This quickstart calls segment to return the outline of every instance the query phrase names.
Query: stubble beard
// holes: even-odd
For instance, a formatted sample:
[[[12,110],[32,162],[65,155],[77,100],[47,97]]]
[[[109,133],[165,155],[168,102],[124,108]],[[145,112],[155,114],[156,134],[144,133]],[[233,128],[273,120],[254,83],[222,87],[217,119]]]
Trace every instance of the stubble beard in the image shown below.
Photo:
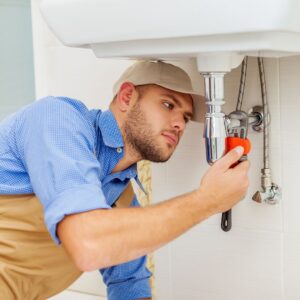
[[[165,162],[170,159],[171,154],[167,155],[162,147],[155,143],[154,134],[149,123],[146,122],[146,116],[140,108],[139,100],[138,99],[128,114],[126,121],[124,123],[124,127],[125,140],[128,144],[131,149],[130,150],[137,154],[140,159],[148,160],[154,162]]]

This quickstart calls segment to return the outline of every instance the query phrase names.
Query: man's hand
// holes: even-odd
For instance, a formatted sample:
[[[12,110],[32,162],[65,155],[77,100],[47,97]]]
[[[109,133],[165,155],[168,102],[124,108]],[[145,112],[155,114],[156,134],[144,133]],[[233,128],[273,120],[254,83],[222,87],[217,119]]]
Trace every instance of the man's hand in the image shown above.
[[[206,173],[202,179],[199,189],[197,191],[201,196],[206,195],[209,200],[208,201],[213,213],[218,213],[227,211],[245,196],[247,190],[249,185],[248,175],[247,174],[250,166],[249,161],[242,162],[233,167],[243,154],[243,147],[236,147],[215,163]]]

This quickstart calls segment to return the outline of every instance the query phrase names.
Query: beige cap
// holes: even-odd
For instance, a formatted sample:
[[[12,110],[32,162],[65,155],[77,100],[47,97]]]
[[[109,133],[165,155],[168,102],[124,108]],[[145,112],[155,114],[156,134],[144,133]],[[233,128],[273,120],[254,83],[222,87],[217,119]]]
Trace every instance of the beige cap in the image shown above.
[[[200,93],[193,89],[191,80],[189,76],[185,71],[178,67],[171,64],[159,61],[155,62],[149,61],[144,61],[135,63],[126,70],[115,84],[113,88],[114,97],[117,94],[121,86],[125,82],[130,82],[137,86],[137,85],[154,84],[161,86],[168,89],[186,94],[190,94],[193,99],[193,116],[192,120],[198,122],[203,121],[203,116],[204,112],[202,111],[201,106],[203,109],[203,97]]]

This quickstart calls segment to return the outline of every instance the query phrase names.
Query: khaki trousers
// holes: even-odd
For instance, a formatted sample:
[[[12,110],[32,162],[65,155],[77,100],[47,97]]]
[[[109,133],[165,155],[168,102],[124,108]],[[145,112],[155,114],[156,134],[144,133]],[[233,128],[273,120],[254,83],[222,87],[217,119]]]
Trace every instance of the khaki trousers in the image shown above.
[[[63,247],[55,244],[44,224],[44,217],[42,206],[38,198],[33,194],[29,195],[0,195],[0,300],[44,300],[64,290],[83,273],[77,269],[66,253]],[[116,207],[128,207],[130,204],[134,195],[131,184],[130,183],[116,203]]]

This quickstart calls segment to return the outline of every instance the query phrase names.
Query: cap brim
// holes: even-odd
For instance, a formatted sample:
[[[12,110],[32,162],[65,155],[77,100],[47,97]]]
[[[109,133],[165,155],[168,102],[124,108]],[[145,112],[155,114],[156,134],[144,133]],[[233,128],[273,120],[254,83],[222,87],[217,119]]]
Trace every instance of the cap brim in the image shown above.
[[[191,95],[193,99],[193,103],[194,107],[193,112],[193,116],[192,121],[201,122],[199,123],[204,123],[205,119],[205,114],[207,110],[207,107],[205,103],[205,97],[201,95],[191,94]]]

